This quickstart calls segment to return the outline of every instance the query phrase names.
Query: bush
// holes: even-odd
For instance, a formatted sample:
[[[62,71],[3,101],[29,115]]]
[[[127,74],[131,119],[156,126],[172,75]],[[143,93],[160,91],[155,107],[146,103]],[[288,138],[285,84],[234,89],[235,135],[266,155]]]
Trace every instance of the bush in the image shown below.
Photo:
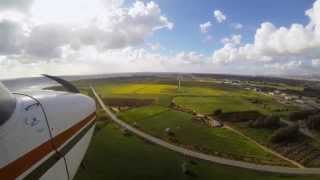
[[[268,116],[266,117],[262,116],[253,121],[249,124],[250,127],[259,128],[273,128],[271,129],[279,128],[281,126],[280,119],[278,116]]]
[[[218,116],[222,114],[224,112],[220,109],[216,109],[218,110],[214,110],[213,115],[214,116]]]
[[[316,115],[309,116],[308,120],[306,122],[307,127],[311,129],[313,129],[320,130],[320,114],[316,114]]]
[[[319,110],[302,110],[304,111],[293,112],[289,114],[289,120],[294,121],[302,120],[306,119],[310,116],[315,114],[319,112]]]
[[[246,122],[248,121],[257,119],[259,117],[264,116],[258,111],[244,111],[242,112],[233,112],[223,113],[219,116],[219,120],[223,121],[236,122]]]
[[[251,103],[256,104],[261,104],[264,102],[259,99],[255,98],[250,98],[252,99],[248,99]]]
[[[259,117],[255,120],[253,120],[249,122],[249,126],[255,128],[261,128],[262,125],[260,125],[264,122],[265,116],[261,116]]]
[[[286,142],[290,142],[295,140],[299,134],[299,126],[297,125],[293,125],[284,128],[278,129],[280,130],[275,131],[271,137],[271,142],[276,143]]]
[[[108,117],[104,115],[105,116],[101,116],[98,120],[99,121],[109,121],[109,118]]]

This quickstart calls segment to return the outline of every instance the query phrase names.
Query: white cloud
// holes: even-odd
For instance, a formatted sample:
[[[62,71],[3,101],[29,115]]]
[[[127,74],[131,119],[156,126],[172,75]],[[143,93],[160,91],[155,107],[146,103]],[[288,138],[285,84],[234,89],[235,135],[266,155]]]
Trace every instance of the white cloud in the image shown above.
[[[0,53],[5,54],[25,55],[48,59],[58,57],[62,55],[61,48],[69,44],[73,48],[78,48],[81,46],[94,46],[99,50],[123,48],[144,43],[144,39],[160,29],[172,29],[174,25],[166,17],[161,14],[161,9],[156,3],[152,2],[145,3],[141,1],[137,1],[130,7],[119,7],[120,3],[115,0],[108,0],[115,4],[114,8],[107,11],[97,10],[96,6],[102,8],[105,6],[99,4],[102,0],[85,1],[87,0],[68,0],[67,2],[60,0],[55,1],[37,0],[31,11],[31,16],[27,15],[23,19],[21,14],[15,13],[8,14],[6,11],[4,15],[0,14],[0,38],[1,42],[0,47]],[[62,11],[56,12],[57,8]],[[28,22],[24,19],[29,17]]]
[[[212,25],[210,21],[207,22],[202,24],[200,24],[200,29],[201,33],[207,33],[209,29]]]
[[[0,69],[1,78],[32,75],[41,73],[64,74],[95,73],[95,72],[106,73],[110,70],[111,72],[137,71],[148,68],[157,69],[154,63],[158,63],[156,60],[152,61],[151,55],[143,51],[138,50],[132,47],[143,45],[146,38],[151,36],[158,31],[164,29],[171,30],[175,26],[167,17],[163,15],[158,4],[152,1],[148,2],[136,1],[129,5],[124,6],[123,0],[70,0],[66,1],[62,0],[37,0],[33,1],[23,0],[5,1],[0,2]],[[132,59],[139,59],[140,55],[145,62],[134,63]]]
[[[304,61],[300,60],[290,60],[288,61],[284,61],[274,62],[267,64],[265,64],[261,67],[263,67],[262,71],[266,72],[270,72],[267,74],[284,75],[304,75],[317,74],[318,72],[316,68],[314,68],[310,67],[308,63]]]
[[[3,10],[16,10],[26,12],[28,11],[33,2],[33,0],[1,0],[0,3],[0,11]]]
[[[221,43],[225,44],[229,44],[234,45],[232,46],[239,45],[241,42],[242,36],[240,35],[232,35],[230,38],[226,37],[228,38],[223,38],[221,41]]]
[[[220,23],[224,22],[227,18],[226,17],[223,13],[223,12],[219,10],[215,10],[213,14],[217,21]]]
[[[71,31],[68,30],[67,27],[57,24],[46,24],[48,25],[43,25],[34,27],[26,41],[24,51],[25,49],[25,53],[33,57],[47,58],[51,58],[60,57],[62,52],[62,47],[69,43],[70,43],[71,37]]]
[[[235,23],[231,24],[231,27],[237,30],[239,30],[243,28],[243,25],[240,23]]]
[[[230,45],[230,43],[225,43],[224,47],[213,52],[213,61],[223,63],[233,63],[236,61],[252,61],[266,63],[274,63],[282,61],[280,64],[296,61],[298,59],[302,61],[308,61],[312,59],[320,59],[320,53],[320,0],[316,0],[312,8],[306,11],[307,16],[309,16],[310,20],[309,24],[305,26],[300,24],[293,24],[289,27],[280,27],[278,28],[270,22],[264,22],[256,31],[253,43],[243,44],[238,46]],[[297,65],[295,68],[299,68]]]
[[[159,53],[162,48],[159,43],[149,44],[144,42],[160,30],[171,30],[175,25],[162,12],[158,4],[154,2],[135,1],[131,4],[124,4],[122,0],[54,0],[10,0],[0,1],[0,78],[28,76],[45,73],[54,74],[86,74],[99,73],[155,71],[166,72],[170,71],[181,72],[203,72],[252,74],[315,73],[319,74],[320,60],[320,0],[315,1],[313,8],[305,12],[310,19],[308,25],[294,24],[288,27],[277,27],[269,22],[263,22],[256,32],[252,43],[241,43],[241,35],[235,35],[222,39],[223,47],[214,51],[211,57],[197,52]],[[221,11],[217,10],[213,13],[219,23],[226,21],[226,17]],[[205,33],[212,25],[209,21],[210,25],[204,23],[201,32]],[[235,23],[230,25],[236,29],[241,29],[243,25]],[[204,41],[209,41],[213,38],[206,33]],[[55,10],[59,8],[59,13]]]
[[[2,20],[1,22],[0,20],[0,54],[4,55],[19,54],[21,51],[23,41],[24,37],[23,32],[21,25],[15,22],[6,20]]]
[[[203,62],[206,58],[205,56],[199,53],[195,52],[181,52],[176,55],[176,59],[185,63],[190,64],[202,64]]]
[[[160,43],[150,43],[148,44],[149,48],[153,51],[156,51],[162,49],[163,49]]]
[[[10,71],[0,71],[0,78],[12,78],[16,77],[37,75],[45,73],[56,75],[63,75],[67,74],[71,75],[88,74],[114,73],[117,72],[196,72],[210,72],[215,69],[211,65],[210,59],[202,54],[195,52],[182,52],[171,55],[163,55],[158,53],[146,51],[146,49],[129,47],[121,49],[113,49],[100,52],[94,47],[90,46],[91,47],[82,47],[77,50],[67,47],[62,48],[63,57],[57,59],[53,58],[48,61],[29,59],[17,57],[13,61],[13,57],[9,58],[0,58],[0,67],[6,69],[10,69]]]
[[[312,66],[317,67],[319,67],[320,65],[320,59],[313,59],[311,60]]]
[[[265,64],[264,67],[266,68],[270,68],[274,70],[277,70],[281,72],[285,71],[294,70],[302,66],[303,64],[301,60],[297,61],[291,61],[284,63],[278,62],[270,64]]]

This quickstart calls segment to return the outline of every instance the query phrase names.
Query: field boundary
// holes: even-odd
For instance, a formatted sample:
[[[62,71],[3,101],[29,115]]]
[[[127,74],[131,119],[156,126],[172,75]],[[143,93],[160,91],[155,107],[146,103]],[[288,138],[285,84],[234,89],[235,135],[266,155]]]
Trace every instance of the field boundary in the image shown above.
[[[276,152],[273,150],[263,145],[262,145],[250,137],[248,136],[228,125],[225,125],[225,128],[230,130],[247,139],[251,142],[258,146],[267,152],[268,152],[282,159],[287,161],[296,166],[299,168],[307,168],[305,167],[301,164],[284,156],[277,152]]]
[[[174,151],[183,155],[210,162],[228,166],[242,168],[256,171],[292,175],[320,175],[320,168],[294,168],[277,166],[263,165],[228,159],[216,156],[206,154],[187,149],[176,145],[174,145],[165,141],[150,135],[138,129],[133,127],[121,120],[116,117],[104,103],[99,96],[93,87],[90,87],[91,90],[104,111],[105,111],[106,115],[110,117],[112,121],[113,121],[124,128],[140,137],[165,148]]]

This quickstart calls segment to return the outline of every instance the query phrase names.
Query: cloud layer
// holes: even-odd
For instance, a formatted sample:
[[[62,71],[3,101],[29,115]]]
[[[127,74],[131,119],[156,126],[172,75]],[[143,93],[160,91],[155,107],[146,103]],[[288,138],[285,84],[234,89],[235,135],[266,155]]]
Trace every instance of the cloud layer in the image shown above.
[[[143,43],[145,38],[154,32],[164,28],[171,29],[173,28],[173,23],[169,21],[166,17],[161,15],[161,11],[158,5],[153,2],[145,3],[138,1],[128,8],[118,8],[107,14],[94,16],[89,22],[81,22],[84,24],[75,24],[69,25],[70,22],[36,24],[22,24],[18,21],[12,21],[10,18],[3,16],[0,22],[0,41],[5,43],[1,43],[0,50],[3,54],[23,55],[44,58],[49,58],[61,57],[65,46],[69,46],[75,49],[84,46],[95,46],[98,50],[117,49],[135,45]],[[23,26],[28,26],[30,33],[23,33]]]
[[[94,69],[83,70],[86,66],[82,68],[80,64],[86,64],[95,63],[92,59],[99,59],[103,61],[102,55],[106,59],[122,51],[111,52],[112,50],[123,49],[144,44],[144,40],[158,31],[162,29],[172,30],[174,25],[166,16],[162,15],[159,5],[152,1],[145,3],[141,1],[134,2],[131,6],[125,7],[122,6],[122,0],[95,0],[91,1],[79,0],[71,0],[66,3],[66,7],[80,3],[79,9],[75,8],[71,9],[61,10],[61,14],[49,12],[51,7],[62,6],[60,0],[54,1],[34,1],[17,0],[13,1],[0,1],[0,8],[0,76],[5,77],[23,76],[29,73],[22,73],[22,71],[30,71],[30,74],[45,73],[52,67],[66,67],[70,64],[79,65],[73,72],[67,71],[67,68],[62,68],[61,72],[68,73],[95,73]],[[90,13],[81,12],[81,7]],[[94,7],[90,10],[92,4],[101,5]],[[91,59],[84,60],[88,55]],[[97,7],[102,8],[94,12]],[[125,52],[123,57],[129,56]],[[30,68],[31,65],[37,68]],[[59,69],[57,72],[53,74],[59,73]]]
[[[277,27],[271,22],[263,22],[256,31],[252,43],[243,43],[241,34],[243,25],[239,23],[233,23],[231,18],[227,19],[222,10],[214,10],[213,15],[217,22],[209,21],[199,25],[196,29],[196,33],[202,32],[206,46],[213,43],[222,44],[221,48],[212,51],[212,55],[205,55],[195,51],[170,52],[164,45],[154,41],[145,41],[157,35],[159,31],[165,30],[170,32],[175,30],[173,21],[163,13],[159,5],[152,1],[135,1],[131,4],[126,3],[122,0],[36,0],[2,0],[0,4],[0,78],[7,78],[36,75],[44,73],[55,74],[92,74],[118,72],[168,71],[183,72],[204,72],[250,74],[320,74],[320,0],[315,1],[312,8],[306,11],[305,15],[310,19],[306,25],[295,23],[287,27]],[[212,24],[217,28],[227,25],[235,34],[215,42],[216,36],[209,33]],[[219,24],[226,21],[228,24]]]
[[[277,27],[270,22],[265,22],[260,25],[255,34],[253,43],[243,44],[230,40],[226,40],[223,48],[214,51],[212,58],[215,63],[256,63],[260,63],[270,67],[274,64],[274,68],[281,68],[283,73],[287,69],[307,68],[314,60],[320,58],[320,0],[314,1],[313,7],[304,13],[310,18],[309,24],[305,25],[295,23],[288,27]]]

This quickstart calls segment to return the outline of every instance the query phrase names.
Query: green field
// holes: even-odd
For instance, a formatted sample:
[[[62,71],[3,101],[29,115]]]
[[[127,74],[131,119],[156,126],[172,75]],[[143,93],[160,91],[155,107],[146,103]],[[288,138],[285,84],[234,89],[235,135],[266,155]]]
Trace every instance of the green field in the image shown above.
[[[175,135],[174,137],[177,141],[176,143],[189,146],[198,150],[202,150],[212,154],[219,154],[228,158],[258,162],[258,163],[279,164],[286,164],[283,160],[276,157],[271,154],[266,152],[246,139],[227,129],[221,128],[210,128],[198,122],[191,120],[192,115],[182,112],[175,111],[170,109],[158,106],[151,107],[147,107],[137,108],[120,113],[119,117],[129,123],[134,124],[145,131],[157,137],[165,139],[171,139],[164,130],[169,127]]]
[[[220,109],[224,112],[237,112],[253,110],[258,111],[263,114],[278,114],[282,116],[286,116],[290,111],[296,110],[296,107],[288,106],[281,104],[272,98],[267,96],[251,92],[245,91],[236,91],[230,92],[225,95],[215,96],[204,96],[206,97],[200,96],[196,97],[184,96],[179,96],[174,98],[174,102],[180,106],[193,110],[199,113],[210,114],[215,110]],[[252,100],[258,101],[260,103],[253,103]]]
[[[100,86],[97,87],[97,90],[104,95],[123,95],[127,94],[140,95],[159,95],[163,94],[168,95],[195,95],[193,96],[199,95],[216,96],[225,94],[225,92],[221,89],[217,89],[205,87],[191,87],[193,86],[181,87],[178,91],[176,85],[168,84],[152,84],[146,83],[126,84],[122,84],[118,83],[120,84],[111,84]]]
[[[237,89],[223,88],[212,85],[210,86],[201,86],[193,85],[183,86],[178,90],[176,85],[168,84],[159,84],[139,83],[127,84],[118,83],[114,84],[110,84],[97,86],[97,91],[104,97],[124,97],[147,98],[154,98],[157,105],[168,106],[173,99],[177,104],[195,111],[199,113],[211,113],[216,109],[221,109],[225,112],[256,110],[264,114],[278,114],[284,116],[288,115],[288,112],[296,110],[296,108],[291,106],[287,106],[279,103],[271,97],[260,94],[254,92]],[[251,103],[251,99],[257,100],[264,103]]]
[[[299,91],[303,91],[304,87],[302,86],[295,86],[282,83],[266,83],[256,82],[251,83],[253,84],[257,87],[265,87],[274,88],[280,90],[290,90]]]
[[[225,112],[248,111],[246,110],[256,110],[257,108],[249,103],[245,101],[244,101],[240,98],[228,96],[216,96],[214,97],[176,97],[174,100],[178,105],[191,109],[199,113],[207,114],[211,113],[215,110],[218,109],[222,109],[224,113]]]
[[[146,142],[134,136],[124,136],[116,125],[109,123],[99,123],[102,124],[107,124],[100,127],[101,129],[95,133],[90,146],[84,159],[85,164],[85,168],[80,167],[75,178],[77,180],[85,180],[89,179],[94,180],[106,179],[115,180],[149,180],[178,179],[176,180],[199,179],[203,180],[206,179],[241,180],[316,180],[320,177],[312,176],[287,176],[265,173],[260,173],[243,169],[228,167],[219,165],[197,160],[193,160],[157,146]],[[188,169],[192,172],[192,176],[183,174],[182,167],[183,162],[187,164]],[[102,118],[100,112],[98,115],[98,120]]]
[[[275,109],[288,108],[290,112],[294,107],[285,107],[269,97],[243,90],[226,87],[217,86],[211,83],[201,83],[191,82],[178,89],[175,84],[161,82],[153,83],[137,82],[133,83],[123,82],[109,82],[96,85],[97,92],[103,97],[110,98],[114,97],[129,98],[154,99],[154,105],[130,109],[117,114],[120,118],[142,130],[148,133],[173,143],[199,151],[224,157],[260,163],[289,165],[282,160],[266,152],[245,138],[226,129],[214,129],[193,120],[191,114],[173,110],[169,106],[173,100],[178,104],[192,109],[200,113],[211,113],[215,108],[220,108],[227,112],[253,110],[257,110],[265,114],[275,113]],[[317,180],[319,176],[287,176],[268,173],[261,173],[238,168],[224,166],[199,160],[191,159],[148,142],[133,135],[127,135],[116,125],[107,121],[101,121],[103,112],[99,110],[96,131],[84,160],[86,168],[80,168],[75,179],[128,179],[132,180],[137,179],[201,179],[264,180]],[[266,141],[271,132],[262,130],[248,129],[244,126],[234,126],[249,136],[255,136],[257,141]],[[182,164],[186,164],[192,175],[185,175],[182,171]],[[254,104],[249,100],[255,97],[267,105]],[[166,128],[170,128],[174,135],[173,137],[164,132]],[[288,112],[279,112],[286,114]]]
[[[269,140],[272,135],[276,130],[275,129],[271,129],[259,128],[260,129],[248,127],[247,123],[243,123],[239,122],[241,123],[232,123],[231,126],[236,129],[240,131],[244,134],[250,137],[251,137],[261,144],[267,145],[269,142]]]
[[[288,165],[288,163],[266,152],[248,140],[226,129],[213,129],[192,120],[192,114],[175,111],[168,107],[172,101],[181,106],[195,111],[199,113],[210,114],[216,109],[221,109],[225,112],[256,110],[264,114],[274,113],[275,110],[287,108],[291,111],[291,107],[286,107],[267,96],[248,91],[226,87],[217,86],[211,83],[198,85],[194,82],[190,82],[186,85],[178,89],[176,85],[172,84],[159,83],[155,84],[139,82],[140,83],[115,83],[101,84],[95,88],[102,97],[142,98],[141,99],[151,98],[155,100],[154,105],[140,108],[134,108],[119,114],[120,118],[134,125],[155,136],[201,151],[212,154],[217,154],[229,158],[243,160],[260,163]],[[175,134],[174,138],[168,136],[164,130],[169,127]],[[250,101],[252,99],[257,99],[265,104],[255,104]],[[286,114],[289,112],[275,112],[279,114],[282,113]]]

